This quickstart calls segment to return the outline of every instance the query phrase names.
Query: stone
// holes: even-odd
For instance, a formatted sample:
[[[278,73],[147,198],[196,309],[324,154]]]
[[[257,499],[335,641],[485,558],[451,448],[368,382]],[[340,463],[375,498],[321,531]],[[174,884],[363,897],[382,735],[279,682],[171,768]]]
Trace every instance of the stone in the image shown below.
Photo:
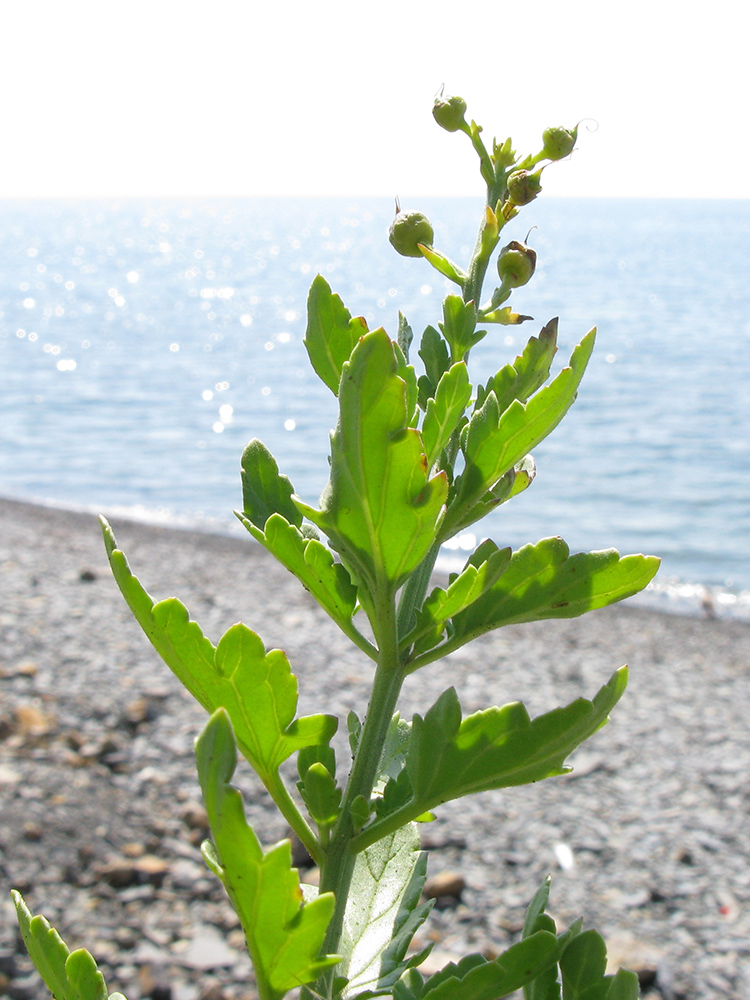
[[[459,901],[466,886],[464,877],[459,873],[451,871],[443,871],[428,879],[425,883],[422,894],[428,899],[437,899],[448,897]]]

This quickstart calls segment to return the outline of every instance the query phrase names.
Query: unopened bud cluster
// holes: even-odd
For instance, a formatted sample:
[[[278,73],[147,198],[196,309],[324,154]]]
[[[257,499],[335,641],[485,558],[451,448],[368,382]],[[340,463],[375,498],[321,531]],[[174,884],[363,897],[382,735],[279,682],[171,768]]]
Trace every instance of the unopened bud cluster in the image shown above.
[[[432,113],[437,125],[449,132],[462,131],[468,135],[480,161],[480,172],[487,185],[487,202],[484,221],[470,266],[465,272],[433,246],[433,227],[425,215],[417,211],[403,212],[397,202],[397,212],[389,231],[390,242],[400,255],[411,257],[425,257],[436,270],[461,287],[465,300],[479,300],[487,266],[492,254],[500,241],[500,232],[506,223],[516,216],[521,208],[535,200],[542,190],[541,177],[546,166],[570,155],[577,141],[578,125],[571,129],[561,126],[546,128],[542,135],[542,149],[535,154],[519,158],[508,138],[501,142],[494,140],[490,149],[486,147],[481,135],[483,129],[472,120],[466,122],[467,103],[461,96],[445,94],[441,91],[434,101]],[[493,292],[488,305],[477,310],[477,315],[486,321],[505,324],[521,322],[529,318],[511,312],[510,307],[500,308],[514,289],[526,285],[535,273],[537,253],[524,242],[513,240],[501,249],[496,263],[500,284]]]

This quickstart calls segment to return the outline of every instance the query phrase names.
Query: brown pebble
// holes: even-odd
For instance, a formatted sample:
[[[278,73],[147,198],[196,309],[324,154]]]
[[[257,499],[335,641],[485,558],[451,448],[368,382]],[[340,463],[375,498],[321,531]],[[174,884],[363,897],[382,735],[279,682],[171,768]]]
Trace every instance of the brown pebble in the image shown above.
[[[145,853],[145,849],[143,844],[136,842],[130,842],[123,845],[122,851],[125,856],[129,858],[137,858],[142,857]]]
[[[126,859],[115,859],[98,868],[97,873],[100,879],[114,888],[123,888],[134,884],[138,879],[138,875],[133,862]]]
[[[145,697],[140,697],[128,703],[124,710],[122,718],[123,722],[129,726],[136,727],[152,718],[152,711],[150,701]]]
[[[25,839],[31,841],[38,841],[42,839],[44,831],[41,825],[32,821],[28,821],[24,824],[23,835]]]
[[[428,879],[423,890],[423,895],[429,899],[437,899],[447,897],[459,900],[466,885],[465,880],[459,872],[444,871]]]
[[[169,864],[164,860],[152,854],[146,854],[134,861],[134,867],[138,874],[141,881],[156,885],[160,885],[169,870]]]
[[[36,737],[44,735],[48,733],[52,727],[54,721],[39,709],[36,705],[30,704],[21,704],[16,707],[15,712],[16,723],[19,731],[26,736]]]
[[[198,996],[198,1000],[227,1000],[227,994],[219,983],[213,983],[204,987]]]
[[[91,568],[85,568],[80,571],[79,576],[79,580],[82,582],[94,582],[97,578],[97,574]]]

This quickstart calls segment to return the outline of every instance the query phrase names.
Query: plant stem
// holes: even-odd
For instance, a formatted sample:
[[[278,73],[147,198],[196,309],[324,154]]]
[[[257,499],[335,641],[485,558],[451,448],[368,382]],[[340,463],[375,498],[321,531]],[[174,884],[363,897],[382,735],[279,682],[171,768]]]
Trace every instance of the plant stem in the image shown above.
[[[267,789],[283,816],[306,849],[315,863],[319,866],[323,863],[323,854],[319,843],[313,831],[291,797],[277,770],[264,781]]]
[[[405,584],[401,593],[398,612],[398,635],[399,639],[409,633],[416,623],[416,613],[423,603],[440,548],[440,544],[434,544],[427,555]]]
[[[377,620],[378,662],[366,716],[355,758],[343,798],[339,817],[332,834],[330,845],[321,871],[320,892],[333,892],[337,901],[323,947],[323,953],[335,953],[340,939],[356,855],[351,848],[351,842],[355,835],[350,806],[360,795],[369,801],[376,778],[386,736],[404,678],[404,673],[399,663],[397,620],[394,598],[390,596],[379,604]],[[325,998],[332,998],[332,985],[336,970],[330,970],[317,982],[315,989]]]

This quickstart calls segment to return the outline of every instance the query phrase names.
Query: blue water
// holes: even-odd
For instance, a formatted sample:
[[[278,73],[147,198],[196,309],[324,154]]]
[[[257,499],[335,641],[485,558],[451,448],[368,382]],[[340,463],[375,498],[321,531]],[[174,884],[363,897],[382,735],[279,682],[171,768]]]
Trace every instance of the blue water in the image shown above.
[[[447,283],[423,261],[398,258],[384,238],[393,210],[388,199],[0,202],[0,418],[0,494],[13,497],[177,519],[223,531],[232,527],[231,509],[240,504],[239,460],[244,443],[255,435],[269,444],[300,495],[315,502],[325,482],[328,433],[336,418],[335,398],[310,372],[303,345],[306,291],[316,272],[322,272],[353,312],[395,334],[399,307],[417,332],[437,319]],[[717,587],[722,602],[740,607],[750,589],[750,201],[548,200],[541,198],[507,227],[508,239],[528,237],[540,256],[536,276],[511,299],[515,309],[536,319],[521,327],[495,327],[473,353],[479,379],[512,358],[549,317],[560,315],[560,367],[588,328],[599,325],[598,345],[576,403],[564,423],[535,452],[539,475],[530,490],[496,512],[477,532],[514,545],[560,533],[573,549],[610,547],[663,556],[662,587],[674,597]],[[465,260],[473,243],[480,202],[467,199],[426,199],[408,206],[427,211],[436,227],[436,244],[455,260]]]

